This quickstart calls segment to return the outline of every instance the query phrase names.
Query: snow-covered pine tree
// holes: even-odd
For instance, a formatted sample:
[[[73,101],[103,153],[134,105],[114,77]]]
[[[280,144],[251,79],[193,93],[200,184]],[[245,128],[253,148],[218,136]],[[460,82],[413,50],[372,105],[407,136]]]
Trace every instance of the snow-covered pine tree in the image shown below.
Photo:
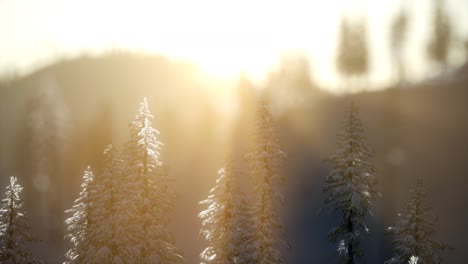
[[[238,256],[236,264],[251,264],[255,262],[254,255],[256,250],[253,245],[253,238],[255,229],[253,225],[252,210],[252,206],[247,198],[244,193],[241,193],[240,198],[240,202],[237,209],[238,217],[238,229],[243,231],[239,233],[239,243],[243,246],[239,249],[241,250]]]
[[[72,247],[66,252],[66,264],[87,263],[85,260],[88,254],[86,250],[96,245],[88,238],[88,234],[92,228],[93,204],[96,192],[96,187],[94,181],[94,175],[89,165],[85,171],[84,171],[82,187],[79,196],[75,201],[71,209],[65,211],[66,214],[72,214],[69,218],[64,221],[67,227],[68,234],[66,235],[70,240]]]
[[[1,201],[0,218],[0,263],[11,264],[20,264],[41,263],[32,257],[30,250],[26,247],[26,242],[33,240],[30,234],[29,225],[27,224],[25,212],[23,208],[23,201],[21,196],[22,186],[17,183],[17,178],[11,175],[10,179],[10,183],[6,188],[6,197]]]
[[[434,223],[434,216],[431,211],[431,209],[427,202],[427,192],[422,183],[422,179],[418,179],[416,188],[410,191],[410,200],[404,214],[399,215],[400,218],[396,225],[388,228],[388,231],[395,236],[393,243],[395,257],[387,261],[386,264],[398,264],[411,262],[411,259],[417,259],[417,264],[433,264],[440,263],[441,259],[438,253],[448,247],[445,244],[432,238],[435,232]]]
[[[251,175],[254,182],[254,191],[256,195],[252,211],[252,215],[254,231],[251,244],[253,247],[252,251],[253,263],[266,264],[284,263],[284,259],[281,255],[281,247],[288,247],[287,243],[282,239],[285,229],[280,220],[280,211],[283,201],[283,197],[281,193],[281,184],[285,182],[285,177],[280,174],[280,165],[282,160],[286,157],[286,153],[281,150],[278,137],[275,133],[275,124],[273,118],[262,99],[258,105],[254,135],[254,139],[252,148],[246,156],[249,166]]]
[[[127,188],[122,189],[126,198],[121,206],[127,210],[132,217],[128,217],[126,237],[120,238],[128,240],[131,245],[121,249],[129,251],[122,256],[123,263],[162,263],[169,264],[182,262],[183,258],[180,251],[175,245],[175,240],[169,229],[170,217],[176,195],[169,187],[170,179],[160,158],[161,143],[157,138],[159,131],[152,127],[151,119],[154,118],[149,109],[146,97],[139,109],[135,119],[130,125],[130,139],[126,144],[124,156],[123,180]]]
[[[338,135],[338,149],[335,154],[330,156],[329,160],[335,166],[326,178],[326,184],[324,191],[327,196],[324,207],[338,213],[342,218],[340,224],[329,231],[329,238],[334,242],[339,242],[338,251],[345,255],[346,263],[351,264],[356,263],[356,258],[362,254],[360,247],[361,234],[368,230],[364,219],[366,215],[370,213],[370,208],[378,193],[375,189],[376,181],[374,174],[375,170],[373,166],[369,161],[371,154],[371,149],[364,143],[363,127],[359,117],[359,108],[352,102],[346,111],[343,130]]]
[[[409,264],[418,264],[418,257],[412,256],[411,257],[408,263]]]
[[[199,204],[209,205],[207,209],[198,214],[202,221],[202,227],[201,232],[208,243],[208,247],[204,249],[200,256],[202,261],[201,264],[249,264],[254,262],[249,259],[250,254],[248,244],[250,240],[251,233],[249,233],[250,219],[248,216],[249,208],[246,208],[246,202],[236,183],[236,178],[240,174],[233,165],[233,163],[228,161],[224,167],[218,171],[219,177],[216,181],[215,187],[211,189],[208,198]]]
[[[116,237],[124,237],[125,230],[123,218],[128,217],[125,208],[118,207],[119,202],[122,198],[119,191],[121,186],[120,175],[121,161],[112,145],[108,145],[104,152],[104,166],[102,172],[94,179],[94,183],[96,194],[94,197],[93,205],[92,226],[87,229],[87,241],[97,241],[97,243],[85,243],[82,249],[86,254],[82,259],[84,263],[108,264],[121,263],[120,253],[117,249],[121,243],[125,248],[125,240]]]

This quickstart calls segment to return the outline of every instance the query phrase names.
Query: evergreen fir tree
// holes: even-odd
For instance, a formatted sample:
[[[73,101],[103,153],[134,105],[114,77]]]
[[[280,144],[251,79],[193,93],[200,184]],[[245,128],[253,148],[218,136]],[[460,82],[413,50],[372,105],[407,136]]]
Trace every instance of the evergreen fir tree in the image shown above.
[[[208,205],[208,209],[201,212],[199,216],[202,220],[202,227],[201,232],[208,243],[208,247],[204,249],[200,255],[202,260],[201,264],[243,264],[252,263],[248,245],[251,234],[248,227],[250,226],[248,215],[249,209],[243,196],[236,184],[235,178],[240,174],[233,168],[231,163],[227,162],[225,168],[218,170],[219,176],[216,182],[216,186],[210,190],[209,198],[199,203]]]
[[[250,172],[255,184],[254,190],[256,195],[256,199],[253,207],[252,214],[254,233],[252,239],[253,263],[266,264],[285,263],[280,251],[282,246],[287,247],[287,243],[282,239],[285,229],[280,220],[280,210],[283,202],[283,198],[280,188],[281,184],[285,182],[285,178],[280,173],[280,167],[281,161],[287,156],[280,148],[280,144],[274,129],[274,121],[263,100],[258,106],[254,136],[254,141],[252,149],[246,156],[249,163]]]
[[[370,208],[377,194],[375,188],[376,180],[374,174],[375,169],[369,161],[371,154],[371,149],[365,145],[362,124],[359,118],[359,108],[352,102],[346,112],[343,129],[338,135],[338,149],[336,153],[330,156],[329,160],[335,166],[326,179],[326,184],[324,191],[327,196],[324,207],[336,212],[342,217],[341,223],[330,231],[329,236],[332,242],[339,242],[338,252],[345,254],[346,263],[353,264],[356,262],[356,257],[362,255],[360,247],[361,234],[368,229],[364,220],[366,215],[370,213]]]
[[[253,245],[255,228],[254,230],[253,222],[252,207],[249,201],[242,192],[241,194],[239,206],[237,210],[238,216],[238,227],[241,231],[238,238],[239,239],[238,243],[241,245],[236,264],[249,264],[254,263],[255,259],[254,260],[255,249]]]
[[[95,198],[96,190],[93,173],[88,165],[88,168],[84,171],[82,188],[78,198],[75,201],[71,209],[66,210],[65,213],[72,215],[65,221],[68,233],[67,236],[72,244],[72,247],[66,252],[66,264],[86,263],[87,255],[86,249],[95,246],[92,241],[87,237],[93,224],[92,220],[93,212],[93,202]]]
[[[25,212],[23,208],[23,201],[21,195],[23,187],[17,183],[17,178],[13,176],[10,179],[10,183],[6,188],[6,197],[2,200],[0,212],[0,263],[11,264],[20,264],[41,263],[32,257],[30,250],[26,247],[26,242],[33,240],[30,234],[29,225],[27,224]]]
[[[86,263],[106,264],[121,263],[121,259],[117,249],[120,244],[125,244],[125,240],[117,237],[124,237],[121,233],[126,231],[122,225],[122,216],[126,216],[125,211],[118,207],[118,201],[123,198],[119,195],[120,191],[120,168],[122,163],[111,144],[104,151],[104,167],[102,173],[94,178],[96,193],[93,203],[93,209],[92,221],[93,225],[87,230],[87,235],[86,239],[89,241],[96,241],[96,243],[85,243],[83,250],[86,254],[83,260]]]
[[[119,248],[127,252],[123,253],[123,263],[163,263],[168,264],[181,263],[183,259],[180,250],[176,247],[173,236],[169,229],[170,217],[176,195],[169,188],[170,179],[166,173],[165,166],[160,159],[160,151],[163,144],[157,138],[159,131],[152,127],[151,121],[154,117],[150,112],[146,98],[145,98],[139,109],[135,120],[130,125],[131,132],[130,139],[127,143],[124,156],[124,164],[122,180],[127,184],[126,188],[122,190],[126,198],[120,206],[126,209],[128,214],[126,228],[128,228],[125,238],[131,246]]]
[[[432,264],[441,263],[441,259],[438,253],[447,247],[445,244],[432,238],[435,232],[434,223],[434,216],[431,211],[430,207],[427,203],[427,193],[420,179],[418,179],[417,188],[410,190],[411,196],[409,203],[404,214],[400,215],[400,219],[395,226],[389,227],[388,231],[395,236],[393,242],[395,257],[387,261],[386,264],[396,264],[407,263],[416,258],[418,264]]]

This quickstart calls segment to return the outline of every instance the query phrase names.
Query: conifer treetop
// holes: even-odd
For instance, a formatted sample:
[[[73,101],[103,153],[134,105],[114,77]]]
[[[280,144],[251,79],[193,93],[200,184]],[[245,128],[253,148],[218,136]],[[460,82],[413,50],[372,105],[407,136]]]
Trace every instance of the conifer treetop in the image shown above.
[[[228,225],[233,213],[232,209],[231,180],[230,167],[228,164],[226,167],[218,170],[219,177],[216,181],[216,185],[210,190],[208,198],[200,202],[200,204],[208,205],[208,209],[201,212],[198,216],[202,221],[202,228],[200,231],[207,241],[209,245],[200,255],[203,263],[227,263],[233,261],[234,255],[228,250],[233,248],[232,246],[228,247],[227,243],[229,243],[231,239],[229,235]]]
[[[122,243],[122,239],[118,239],[118,237],[124,237],[124,231],[122,227],[124,222],[121,220],[129,217],[128,212],[122,208],[118,208],[118,201],[120,197],[122,183],[120,177],[121,161],[118,156],[117,152],[112,145],[108,145],[104,151],[104,166],[100,174],[94,179],[95,193],[93,201],[92,225],[88,226],[86,238],[85,257],[81,259],[86,263],[119,263],[122,252],[119,251],[119,247]]]
[[[41,263],[32,257],[30,250],[26,247],[26,242],[33,240],[28,225],[25,212],[23,208],[23,201],[21,195],[23,188],[18,182],[16,177],[12,176],[11,175],[9,184],[6,188],[5,198],[1,201],[0,216],[0,263]]]
[[[285,179],[280,173],[280,164],[288,155],[282,150],[276,131],[277,125],[267,106],[267,104],[264,100],[260,100],[257,108],[254,132],[253,138],[254,140],[253,144],[249,152],[244,156],[250,161],[249,165],[252,171],[251,175],[254,175],[254,180],[263,180],[263,176],[269,178],[274,185],[283,183]]]
[[[94,179],[94,175],[89,165],[84,172],[83,177],[83,182],[81,185],[81,190],[78,197],[74,202],[72,208],[65,211],[66,214],[72,214],[69,218],[64,221],[67,226],[68,233],[66,236],[72,244],[72,246],[66,254],[67,261],[65,263],[69,264],[76,263],[80,263],[86,256],[83,251],[89,246],[90,241],[85,239],[92,223],[92,205],[95,193],[95,189],[93,185]]]
[[[329,194],[325,202],[325,206],[333,210],[349,210],[353,209],[356,213],[362,216],[368,213],[373,202],[378,193],[375,189],[376,181],[374,173],[375,169],[373,165],[370,161],[373,151],[365,142],[365,137],[363,134],[363,126],[359,116],[359,107],[352,101],[346,111],[342,129],[338,134],[338,150],[327,159],[335,166],[327,178],[327,184],[324,190]]]
[[[281,255],[281,247],[288,247],[287,243],[282,239],[286,228],[281,224],[280,213],[281,208],[284,199],[281,193],[281,184],[285,182],[285,177],[281,174],[280,167],[282,160],[286,158],[286,153],[282,151],[278,137],[275,130],[276,126],[274,119],[268,110],[264,101],[260,100],[257,110],[256,123],[254,134],[254,138],[250,152],[246,156],[249,166],[251,176],[255,185],[254,189],[256,197],[252,210],[253,231],[252,242],[251,241],[254,263],[284,263],[284,259]]]
[[[200,255],[203,264],[222,264],[226,263],[241,264],[253,263],[250,260],[251,256],[250,249],[247,245],[251,237],[250,220],[248,217],[249,209],[246,205],[244,197],[237,185],[235,178],[239,176],[239,171],[233,166],[233,162],[228,160],[225,165],[225,167],[218,170],[219,177],[216,181],[215,187],[210,190],[208,198],[199,203],[209,207],[200,213],[199,217],[202,221],[202,228],[200,232],[208,243],[208,245]]]
[[[392,264],[407,263],[412,258],[417,258],[418,263],[440,263],[441,259],[438,253],[448,248],[446,244],[434,239],[435,229],[434,223],[435,219],[432,210],[427,201],[427,192],[424,186],[421,178],[418,178],[416,187],[410,190],[410,199],[404,214],[400,214],[398,222],[393,226],[388,228],[389,233],[394,235],[395,239],[393,241],[395,256],[385,263]]]
[[[169,186],[169,178],[160,157],[161,146],[164,144],[158,140],[159,131],[153,128],[151,121],[154,117],[149,109],[146,98],[141,103],[134,121],[130,125],[130,138],[127,142],[124,150],[122,170],[122,179],[127,185],[122,190],[122,195],[127,198],[120,203],[120,207],[125,208],[130,213],[126,235],[134,249],[125,256],[126,261],[144,263],[181,263],[183,259],[181,251],[175,245],[175,240],[169,229],[170,216],[176,196]],[[129,248],[124,246],[123,251]]]
[[[359,116],[359,107],[352,101],[346,110],[342,131],[338,133],[338,150],[327,159],[334,166],[326,179],[326,185],[323,191],[328,195],[324,203],[324,207],[342,216],[343,221],[337,226],[332,229],[329,234],[330,240],[334,242],[339,241],[338,252],[346,254],[348,263],[354,263],[354,258],[362,254],[360,246],[361,234],[368,231],[365,221],[365,216],[371,213],[371,207],[378,193],[375,188],[376,182],[374,165],[369,161],[372,155],[372,149],[364,142],[363,126]]]
[[[139,108],[134,121],[130,125],[130,140],[127,144],[127,158],[131,161],[140,161],[139,164],[133,164],[141,167],[143,173],[154,172],[157,167],[161,167],[163,164],[160,160],[161,145],[165,145],[156,138],[161,133],[156,129],[154,128],[151,121],[154,117],[150,111],[146,97],[145,97]]]

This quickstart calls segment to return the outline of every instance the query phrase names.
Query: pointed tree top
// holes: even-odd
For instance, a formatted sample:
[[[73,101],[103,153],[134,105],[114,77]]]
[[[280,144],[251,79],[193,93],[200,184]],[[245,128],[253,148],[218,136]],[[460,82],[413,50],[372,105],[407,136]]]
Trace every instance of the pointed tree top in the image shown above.
[[[136,122],[140,124],[136,126],[139,127],[146,127],[151,126],[151,122],[150,119],[154,118],[149,108],[149,105],[146,97],[144,97],[143,100],[142,104],[141,102],[136,117],[136,121],[132,122],[134,123]]]
[[[13,176],[10,176],[10,183],[7,187],[8,190],[12,190],[14,192],[21,192],[23,188],[22,186],[18,184],[17,177]]]
[[[273,112],[272,114],[271,104],[270,104],[268,99],[263,96],[258,99],[256,109],[256,115],[258,120],[260,120],[260,123],[266,122],[267,123],[274,121]]]
[[[84,174],[83,178],[85,179],[85,183],[88,184],[88,183],[93,181],[94,180],[94,176],[93,172],[91,168],[92,167],[88,165],[85,171],[84,170]]]
[[[345,113],[345,117],[343,121],[343,130],[338,134],[342,134],[342,136],[346,135],[346,133],[356,133],[360,135],[361,136],[363,132],[363,126],[362,122],[360,118],[360,109],[358,105],[353,101],[352,101],[346,106]]]
[[[149,110],[149,106],[146,96],[145,98],[144,96],[143,101],[144,102],[140,103],[140,111],[145,112],[150,112]]]
[[[17,182],[17,178],[14,176],[10,176],[10,185],[11,187],[15,186]]]

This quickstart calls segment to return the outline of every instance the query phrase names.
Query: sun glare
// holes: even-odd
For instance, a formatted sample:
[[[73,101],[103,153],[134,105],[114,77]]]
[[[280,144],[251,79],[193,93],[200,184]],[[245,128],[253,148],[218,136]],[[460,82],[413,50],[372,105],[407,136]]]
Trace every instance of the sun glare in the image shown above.
[[[5,33],[5,37],[8,41],[0,44],[0,48],[10,51],[0,60],[0,67],[14,63],[19,71],[28,71],[27,67],[33,68],[48,58],[53,60],[62,55],[66,57],[86,53],[100,53],[114,49],[120,49],[159,54],[172,58],[189,60],[201,66],[204,71],[213,77],[227,79],[235,79],[242,73],[255,81],[263,81],[268,73],[275,65],[283,53],[291,52],[302,52],[311,60],[315,80],[325,87],[336,87],[340,82],[334,65],[337,45],[337,29],[342,15],[367,15],[369,22],[370,39],[374,42],[371,57],[380,62],[388,60],[386,40],[388,33],[379,28],[387,27],[393,11],[398,9],[399,5],[392,1],[385,1],[377,4],[371,1],[359,0],[336,0],[322,1],[286,0],[274,1],[258,0],[254,1],[242,0],[233,1],[205,0],[192,1],[184,0],[161,1],[157,0],[112,1],[108,0],[96,1],[91,0],[73,1],[45,0],[40,4],[31,0],[11,1],[7,9],[0,10],[0,18],[9,17],[0,23],[0,33]],[[369,81],[374,84],[388,82],[389,63],[373,63],[373,68],[369,74]],[[411,59],[412,68],[424,69],[420,61]],[[411,49],[418,48],[412,44]]]
[[[190,1],[176,0],[174,1],[138,1],[125,3],[112,1],[100,1],[91,5],[81,4],[67,5],[58,3],[56,4],[67,12],[60,12],[61,23],[48,20],[46,27],[62,46],[72,48],[79,46],[86,47],[112,47],[153,52],[193,61],[209,74],[219,78],[236,78],[241,72],[253,79],[261,81],[283,53],[292,50],[321,50],[329,48],[333,33],[324,31],[318,24],[327,21],[333,23],[333,15],[337,11],[333,7],[333,1],[320,4],[320,12],[317,11],[316,4],[299,1],[286,2],[256,1],[216,1],[212,0]],[[321,35],[311,34],[316,28]]]

